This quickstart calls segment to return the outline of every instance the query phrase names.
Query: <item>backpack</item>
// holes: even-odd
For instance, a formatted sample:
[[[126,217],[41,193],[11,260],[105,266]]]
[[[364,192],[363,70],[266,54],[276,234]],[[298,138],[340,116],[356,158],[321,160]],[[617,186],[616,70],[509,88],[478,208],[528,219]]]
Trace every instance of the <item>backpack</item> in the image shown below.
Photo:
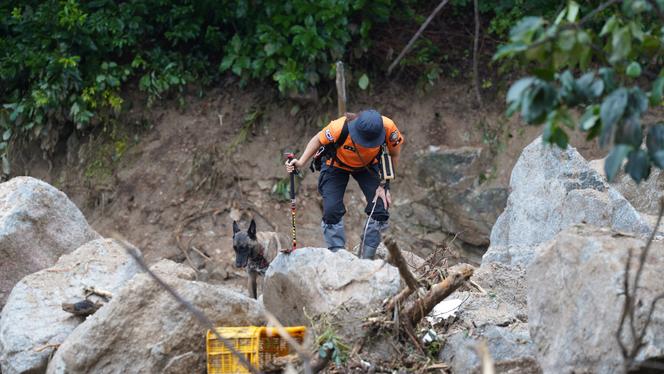
[[[348,121],[345,121],[342,130],[338,139],[334,142],[320,147],[314,156],[312,160],[310,166],[310,170],[313,172],[322,170],[322,165],[327,159],[331,159],[333,163],[338,160],[336,156],[336,152],[338,148],[343,146],[348,136],[349,132],[348,125]]]
[[[358,168],[354,168],[347,165],[341,161],[336,157],[337,150],[346,142],[349,134],[348,121],[345,121],[338,139],[334,142],[320,147],[312,159],[310,166],[310,170],[313,172],[321,170],[323,163],[328,159],[332,160],[330,166],[333,166],[335,162],[341,166],[355,171],[363,169],[370,170],[365,166]],[[379,159],[384,148],[385,143],[383,143],[374,159]]]

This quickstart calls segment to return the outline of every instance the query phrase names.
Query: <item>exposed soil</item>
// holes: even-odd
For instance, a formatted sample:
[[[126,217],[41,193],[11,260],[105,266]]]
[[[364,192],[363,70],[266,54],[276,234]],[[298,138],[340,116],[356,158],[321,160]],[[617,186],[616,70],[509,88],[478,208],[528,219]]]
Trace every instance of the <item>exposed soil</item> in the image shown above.
[[[79,140],[75,135],[63,143],[51,163],[43,160],[38,152],[17,158],[15,172],[34,176],[53,184],[67,193],[82,210],[93,227],[104,236],[122,236],[142,249],[149,263],[165,257],[184,259],[178,246],[192,249],[190,259],[197,266],[202,259],[198,251],[216,259],[214,264],[225,271],[223,278],[233,277],[237,272],[230,267],[233,256],[231,240],[233,219],[240,219],[245,226],[252,217],[256,219],[259,231],[275,231],[290,236],[290,217],[289,202],[279,198],[272,192],[275,185],[286,178],[283,162],[283,151],[301,151],[309,139],[336,114],[335,100],[325,98],[314,104],[275,99],[257,89],[241,90],[231,86],[213,90],[202,98],[189,97],[183,109],[174,101],[163,102],[160,107],[151,109],[136,104],[121,120],[122,124]],[[414,185],[410,168],[418,150],[430,145],[441,145],[450,147],[479,146],[490,148],[494,155],[494,165],[488,165],[490,184],[507,186],[512,167],[522,149],[541,132],[541,128],[520,126],[516,118],[507,121],[502,114],[503,106],[495,102],[484,110],[477,109],[472,93],[472,86],[448,81],[441,81],[426,94],[394,83],[379,83],[367,92],[357,92],[351,88],[348,111],[354,111],[367,107],[374,107],[395,120],[406,139],[397,178],[392,187],[395,205],[423,191]],[[317,176],[306,171],[297,195],[297,237],[299,246],[324,246],[320,230],[321,200],[317,192]],[[358,244],[366,216],[363,212],[364,198],[355,182],[350,182],[345,201],[348,212],[345,218],[349,249]],[[602,155],[591,143],[572,141],[586,157],[596,158]]]

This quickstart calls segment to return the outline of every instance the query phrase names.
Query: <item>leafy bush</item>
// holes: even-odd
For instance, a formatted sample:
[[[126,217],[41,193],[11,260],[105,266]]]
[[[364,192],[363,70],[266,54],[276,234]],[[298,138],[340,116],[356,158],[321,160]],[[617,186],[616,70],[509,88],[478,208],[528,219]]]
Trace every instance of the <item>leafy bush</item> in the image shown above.
[[[518,111],[527,123],[535,125],[544,124],[543,140],[565,147],[568,142],[567,128],[572,129],[576,126],[588,133],[587,139],[598,137],[601,145],[614,144],[604,166],[607,176],[611,181],[626,160],[625,171],[637,182],[648,178],[652,165],[664,169],[664,123],[647,125],[644,132],[642,118],[650,106],[661,106],[664,84],[663,54],[664,48],[664,1],[627,0],[619,4],[599,7],[588,11],[581,19],[581,7],[573,1],[552,21],[539,17],[525,17],[511,29],[508,43],[495,52],[495,60],[510,57],[521,59],[533,75],[521,79],[513,84],[507,94],[508,115]],[[573,115],[574,109],[582,110],[583,114],[578,120]],[[641,147],[645,138],[646,148]]]
[[[18,136],[39,140],[46,151],[52,150],[63,127],[71,126],[83,131],[118,115],[125,106],[121,93],[128,84],[134,85],[146,95],[148,105],[170,94],[180,95],[189,84],[211,84],[225,74],[237,75],[242,85],[254,81],[273,83],[283,93],[306,90],[334,76],[334,62],[339,59],[353,62],[354,70],[366,77],[357,83],[366,89],[372,69],[380,69],[390,61],[377,61],[368,52],[379,35],[373,32],[380,23],[384,27],[405,24],[416,28],[433,8],[427,0],[266,0],[258,3],[245,0],[182,0],[136,0],[132,1],[94,0],[84,2],[79,0],[7,0],[0,3],[0,154],[4,158],[10,140]],[[535,9],[545,14],[558,6],[552,0],[501,0],[497,2],[480,2],[482,12],[492,19],[492,29],[497,33],[503,32],[519,13]],[[442,48],[423,37],[404,63],[418,68],[424,82],[431,85],[441,74]],[[453,0],[454,11],[467,13],[472,7],[470,0]]]
[[[243,84],[251,80],[273,80],[282,92],[304,89],[333,74],[332,63],[343,56],[350,41],[356,38],[361,46],[368,46],[372,22],[387,21],[392,0],[315,1],[311,0],[265,1],[258,6],[245,0],[213,1],[195,1],[139,0],[133,2],[60,0],[34,1],[8,1],[0,3],[0,104],[0,125],[2,132],[0,155],[4,153],[12,136],[22,135],[32,139],[42,139],[57,133],[62,126],[73,125],[78,129],[85,129],[119,113],[123,109],[122,88],[133,81],[146,94],[148,104],[172,92],[181,93],[188,83],[211,83],[227,70],[240,77]],[[52,150],[52,142],[43,143],[45,149]],[[373,17],[360,17],[365,12]]]

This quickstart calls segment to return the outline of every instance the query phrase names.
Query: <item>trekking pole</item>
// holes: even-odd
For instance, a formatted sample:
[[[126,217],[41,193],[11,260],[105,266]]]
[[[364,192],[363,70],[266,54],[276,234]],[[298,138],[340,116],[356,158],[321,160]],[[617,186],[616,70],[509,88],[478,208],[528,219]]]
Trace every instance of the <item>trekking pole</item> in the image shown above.
[[[292,236],[292,248],[289,252],[296,250],[296,230],[295,221],[296,207],[295,184],[295,175],[297,172],[296,168],[290,174],[290,188],[291,210],[291,214]],[[287,161],[291,162],[295,157],[293,153],[286,153]]]

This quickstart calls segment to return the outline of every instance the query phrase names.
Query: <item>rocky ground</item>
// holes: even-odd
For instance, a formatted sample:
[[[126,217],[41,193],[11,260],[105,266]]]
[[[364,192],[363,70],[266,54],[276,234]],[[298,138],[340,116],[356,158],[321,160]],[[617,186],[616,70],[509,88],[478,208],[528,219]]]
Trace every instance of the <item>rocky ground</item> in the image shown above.
[[[410,320],[420,300],[457,275],[451,264],[463,260],[453,248],[431,253],[425,261],[410,253],[411,270],[420,277],[420,289],[397,305],[395,313],[385,311],[393,297],[406,286],[399,270],[383,260],[361,260],[345,250],[335,254],[320,248],[302,248],[290,255],[280,254],[271,265],[263,281],[263,296],[257,301],[246,297],[247,291],[221,276],[201,279],[202,266],[163,260],[154,262],[151,269],[218,325],[259,325],[267,322],[266,310],[286,324],[304,324],[310,326],[309,349],[326,342],[338,352],[340,366],[329,370],[422,372],[434,370],[461,373],[481,372],[481,357],[489,357],[500,373],[609,373],[630,371],[655,372],[664,358],[664,308],[654,302],[664,291],[659,275],[664,268],[664,243],[657,232],[641,271],[635,269],[653,225],[648,205],[642,205],[645,193],[656,199],[662,191],[648,184],[637,187],[623,181],[611,185],[573,148],[562,150],[545,146],[538,138],[523,150],[513,169],[504,207],[489,233],[489,248],[471,278],[445,300],[455,305],[441,317],[421,320],[410,333],[403,321]],[[102,237],[90,228],[80,211],[56,188],[33,178],[20,176],[0,185],[0,246],[3,256],[0,284],[8,285],[0,320],[0,370],[6,374],[34,372],[63,373],[110,372],[203,372],[205,368],[205,328],[140,269],[119,240]],[[442,148],[430,148],[424,157],[433,157],[451,187],[475,185],[478,177],[469,170],[482,151],[466,148],[452,152]],[[101,307],[87,318],[66,314],[60,305],[82,299],[91,286],[111,293],[111,297],[90,296]],[[465,195],[434,183],[433,189],[445,190],[441,199],[481,201],[501,195],[484,188]],[[626,295],[623,284],[639,284],[627,294],[636,304],[625,328],[618,333]],[[482,217],[481,204],[461,204],[471,217]],[[641,346],[627,360],[622,353],[621,344],[629,351],[636,344]],[[434,172],[421,172],[421,179],[437,178]],[[624,272],[629,257],[633,260],[629,275]],[[460,228],[473,223],[453,220]],[[442,283],[432,287],[425,280]],[[489,356],[481,356],[485,346]],[[428,195],[429,205],[436,201]]]

